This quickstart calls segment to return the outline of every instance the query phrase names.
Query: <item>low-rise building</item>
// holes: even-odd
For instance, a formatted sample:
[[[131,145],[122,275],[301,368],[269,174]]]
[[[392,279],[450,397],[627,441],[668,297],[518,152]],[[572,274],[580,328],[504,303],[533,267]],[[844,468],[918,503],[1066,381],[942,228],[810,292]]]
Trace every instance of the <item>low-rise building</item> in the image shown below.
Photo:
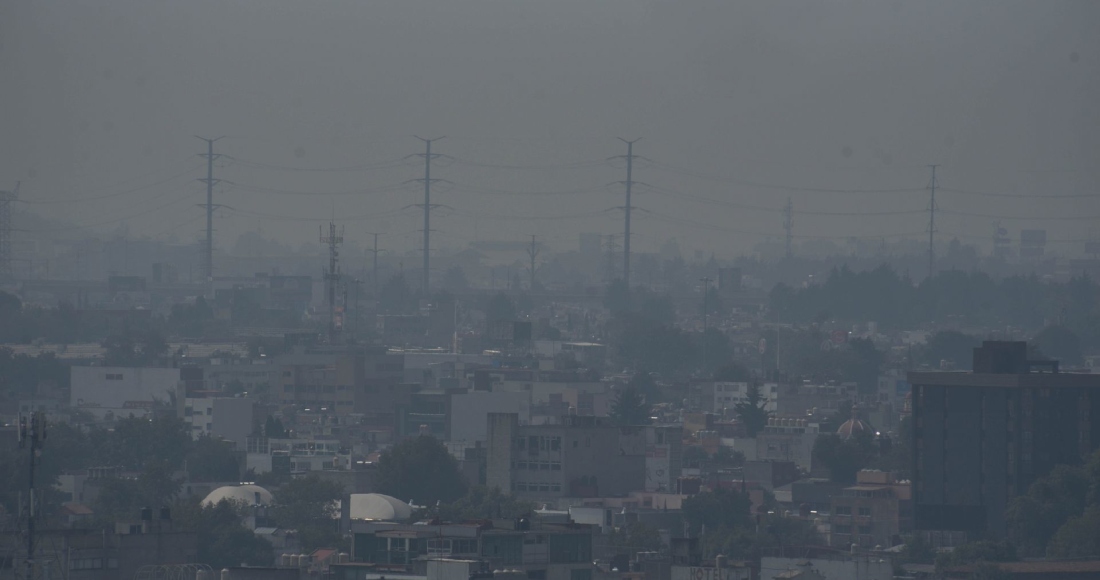
[[[589,497],[623,495],[633,491],[646,489],[647,431],[653,427],[624,427],[613,425],[607,417],[566,417],[561,424],[519,426],[517,414],[489,414],[486,471],[487,484],[526,499],[552,499],[562,497]],[[669,457],[670,468],[680,462]]]
[[[855,545],[861,548],[881,547],[888,548],[901,543],[901,534],[912,527],[910,482],[896,482],[890,472],[864,470],[857,474],[857,485],[845,487],[840,494],[832,498],[830,512],[830,545],[845,548]]]
[[[592,580],[592,545],[596,527],[577,524],[548,524],[536,520],[520,519],[464,524],[401,524],[385,522],[357,521],[351,523],[352,547],[351,564],[364,563],[387,567],[396,572],[404,570],[411,573],[426,572],[430,562],[434,560],[454,559],[485,562],[490,570],[509,569],[522,571],[529,578],[544,580]]]

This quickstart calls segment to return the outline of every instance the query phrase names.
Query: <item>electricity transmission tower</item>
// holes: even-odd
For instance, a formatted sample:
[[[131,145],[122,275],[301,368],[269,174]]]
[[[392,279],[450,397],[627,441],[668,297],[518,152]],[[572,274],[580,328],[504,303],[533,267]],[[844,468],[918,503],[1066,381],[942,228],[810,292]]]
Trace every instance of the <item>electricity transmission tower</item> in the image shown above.
[[[424,159],[424,178],[413,180],[422,182],[424,186],[424,204],[413,204],[423,208],[423,257],[422,292],[425,297],[429,296],[430,287],[429,283],[430,267],[430,211],[439,205],[431,203],[431,184],[442,180],[431,178],[431,160],[444,156],[432,152],[432,143],[445,137],[426,139],[419,136],[415,137],[425,143],[425,152],[414,155]]]
[[[13,276],[11,246],[12,229],[11,224],[11,203],[17,200],[21,183],[17,182],[14,191],[0,191],[0,279],[9,279]]]
[[[930,191],[928,239],[928,277],[931,278],[934,273],[935,254],[934,245],[935,223],[936,204],[935,197],[937,183],[936,182],[936,174],[937,164],[930,165],[931,171]]]
[[[328,236],[325,235],[323,229],[320,230],[320,242],[329,245],[329,265],[324,274],[326,285],[328,313],[328,330],[330,343],[335,343],[339,331],[342,327],[342,323],[337,325],[336,292],[340,277],[338,266],[338,245],[343,242],[343,227],[338,231],[335,223],[330,222]]]
[[[793,203],[790,197],[788,197],[787,202],[784,208],[783,213],[784,218],[783,225],[785,232],[785,256],[789,261],[792,257],[793,219]]]
[[[207,193],[205,206],[206,216],[206,236],[204,250],[203,274],[207,285],[212,287],[214,278],[213,255],[213,213],[215,206],[213,202],[213,186],[222,180],[214,179],[214,160],[222,156],[214,153],[214,143],[222,138],[207,138],[195,136],[207,144],[207,151],[198,155],[207,159],[207,173],[205,178],[199,178],[199,181],[206,184]]]
[[[373,293],[376,299],[377,297],[379,288],[378,273],[378,255],[379,251],[378,244],[379,233],[368,232],[367,234],[373,236],[373,248],[369,248],[365,251],[372,252],[372,269],[371,280]]]
[[[619,140],[627,144],[627,155],[614,157],[626,160],[626,179],[620,183],[624,185],[625,189],[624,222],[623,261],[623,279],[627,287],[630,288],[631,242],[631,213],[633,208],[632,203],[632,186],[636,183],[632,178],[632,172],[633,162],[636,157],[633,153],[633,144],[641,139],[627,140],[620,137]]]
[[[536,272],[537,268],[536,259],[540,252],[540,248],[536,241],[536,236],[532,234],[530,246],[527,251],[530,261],[530,287],[531,291],[534,291],[536,284]]]

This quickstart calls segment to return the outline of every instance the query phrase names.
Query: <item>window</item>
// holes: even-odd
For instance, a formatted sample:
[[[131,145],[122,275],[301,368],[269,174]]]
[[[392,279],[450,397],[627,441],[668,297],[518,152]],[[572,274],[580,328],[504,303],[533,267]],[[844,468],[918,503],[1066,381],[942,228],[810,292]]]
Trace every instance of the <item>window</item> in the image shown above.
[[[105,376],[106,380],[111,381],[119,381],[123,380],[123,374],[119,373],[107,373]]]
[[[521,470],[525,470],[528,469],[528,463],[527,461],[519,460],[517,464],[517,468]]]
[[[559,451],[561,448],[561,437],[553,437],[550,442],[550,449],[554,451]]]
[[[851,515],[851,506],[841,506],[837,505],[836,508],[836,515]]]
[[[551,462],[550,465],[550,470],[555,471],[561,471],[562,466],[561,462]]]
[[[851,534],[851,525],[835,525],[834,528],[837,534]]]
[[[859,534],[864,535],[869,535],[872,533],[871,530],[871,526],[858,526]]]
[[[526,448],[526,438],[522,437],[520,437],[517,441],[518,448],[521,450],[525,450]]]
[[[867,517],[871,516],[871,509],[868,507],[859,507],[858,510],[858,515],[861,516]]]

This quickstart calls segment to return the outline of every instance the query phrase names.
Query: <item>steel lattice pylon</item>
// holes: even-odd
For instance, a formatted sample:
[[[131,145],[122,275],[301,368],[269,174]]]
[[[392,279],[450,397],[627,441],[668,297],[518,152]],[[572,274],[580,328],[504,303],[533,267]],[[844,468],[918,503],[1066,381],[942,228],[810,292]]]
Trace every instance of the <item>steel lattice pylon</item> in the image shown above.
[[[10,279],[13,274],[12,268],[11,235],[11,202],[16,199],[16,193],[9,191],[0,191],[0,279]]]

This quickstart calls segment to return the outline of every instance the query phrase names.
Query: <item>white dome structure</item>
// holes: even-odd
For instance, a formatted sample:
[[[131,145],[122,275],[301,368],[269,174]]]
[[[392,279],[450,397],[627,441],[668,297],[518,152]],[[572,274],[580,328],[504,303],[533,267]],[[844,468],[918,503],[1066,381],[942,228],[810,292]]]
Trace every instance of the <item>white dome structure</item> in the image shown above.
[[[385,521],[404,520],[410,518],[412,514],[412,509],[410,505],[398,499],[387,495],[370,493],[372,494],[350,494],[350,518],[354,520],[378,520]]]
[[[235,486],[226,486],[220,487],[209,493],[202,501],[202,506],[210,506],[215,505],[223,500],[228,500],[232,502],[242,502],[248,505],[269,505],[273,503],[273,497],[271,493],[262,487],[250,484]]]

